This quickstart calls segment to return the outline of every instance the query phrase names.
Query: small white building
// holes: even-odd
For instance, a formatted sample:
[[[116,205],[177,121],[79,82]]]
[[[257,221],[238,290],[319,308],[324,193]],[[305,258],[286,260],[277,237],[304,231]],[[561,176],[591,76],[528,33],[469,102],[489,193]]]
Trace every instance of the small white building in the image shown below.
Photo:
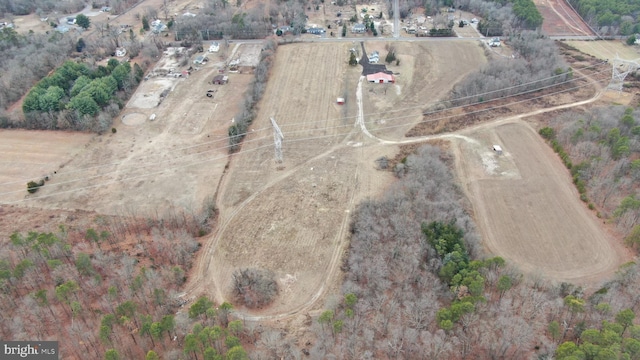
[[[500,145],[493,145],[492,149],[493,149],[494,152],[498,155],[502,155],[503,153],[503,151]]]
[[[116,57],[123,57],[125,56],[127,52],[125,48],[117,48],[116,51]]]
[[[210,47],[209,46],[208,52],[212,53],[213,52],[218,52],[219,50],[219,46],[220,46],[218,42],[213,42]]]
[[[359,24],[355,24],[352,28],[352,33],[365,33],[367,30],[366,26],[364,24],[358,23]]]

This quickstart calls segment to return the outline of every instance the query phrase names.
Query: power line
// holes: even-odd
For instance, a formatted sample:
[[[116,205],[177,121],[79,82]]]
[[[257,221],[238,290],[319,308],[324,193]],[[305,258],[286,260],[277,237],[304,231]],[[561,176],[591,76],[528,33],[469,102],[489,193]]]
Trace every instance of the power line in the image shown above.
[[[376,115],[383,115],[396,112],[405,112],[408,110],[419,108],[424,108],[428,106],[437,107],[437,104],[462,102],[469,99],[484,97],[505,90],[510,90],[551,80],[564,75],[560,74],[545,78],[482,93],[467,96],[452,100],[447,100],[439,101],[431,105],[425,104],[408,107],[398,108],[382,112],[375,112],[363,114],[366,118]],[[302,125],[307,126],[310,124],[332,121],[355,119],[355,116],[349,116],[340,118],[328,119],[324,119],[312,122],[287,123],[282,125],[282,128],[289,128]],[[121,165],[122,161],[92,166],[70,171],[65,173],[66,175],[113,166]],[[228,143],[228,137],[220,139],[201,143],[172,150],[177,152],[223,142]],[[484,101],[478,101],[456,106],[447,106],[446,110],[450,110],[475,105],[481,103],[487,103],[499,100],[498,98]],[[538,91],[557,86],[559,84],[552,84],[507,96],[502,99]],[[252,133],[258,133],[264,131],[270,131],[272,127],[257,128],[238,135],[245,136]],[[184,155],[184,157],[230,148],[230,144],[221,147],[201,152]],[[128,159],[128,161],[141,161],[153,157],[150,155]],[[5,185],[29,181],[29,179],[24,179],[1,183],[0,186]],[[593,68],[606,62],[602,62],[597,64],[586,66],[577,70],[584,70]],[[445,110],[435,110],[431,111],[423,112],[423,115],[429,115]],[[573,79],[563,82],[566,83],[581,79],[584,77],[574,77]],[[334,127],[332,128],[350,127],[351,123]],[[261,138],[243,141],[249,143],[261,139]],[[393,120],[397,118],[384,118],[378,120]],[[149,163],[155,165],[161,164],[163,161]],[[286,131],[290,134],[295,134],[295,131]],[[170,161],[178,158],[173,158],[164,161]],[[138,167],[141,165],[130,165]],[[407,116],[397,117],[404,118]]]
[[[130,177],[120,179],[109,182],[75,189],[70,191],[81,190],[137,178],[147,176],[161,174],[167,171],[191,166],[227,158],[227,154],[220,157],[200,161],[183,165],[176,166],[156,172]],[[528,101],[578,89],[589,85],[589,84],[562,90],[554,93],[542,95],[538,97],[527,99],[488,108],[468,113],[466,115],[488,111]],[[227,149],[231,146],[229,145],[223,147],[161,161],[162,162],[132,165],[139,169],[143,167],[162,164],[163,162],[176,161],[181,161],[188,156],[199,155],[212,151]],[[114,174],[115,171],[89,177],[79,178],[54,184],[50,184],[49,188],[53,186],[60,186],[80,181],[85,181]],[[346,134],[330,134],[332,135],[317,136],[298,139],[288,140],[288,142],[294,142],[314,140],[344,135]],[[422,123],[433,122],[459,116],[460,115],[450,115],[437,118],[415,122],[414,125]],[[385,126],[375,129],[378,131],[400,127],[412,124],[410,122],[389,126]],[[70,192],[68,191],[63,191],[41,196],[33,197],[17,201],[20,202]],[[408,115],[376,120],[393,120],[416,117],[414,114]],[[508,96],[506,97],[512,97],[559,85],[557,84],[542,87],[542,88]],[[324,130],[355,126],[351,123],[349,124],[336,126],[322,129]],[[268,138],[265,136],[243,142],[248,143],[262,140]],[[15,193],[23,192],[23,190],[18,190],[0,193],[0,195],[5,195]],[[252,149],[242,150],[238,153],[253,151],[263,148],[267,145]],[[432,114],[443,111],[455,109],[454,107],[424,114]],[[186,147],[189,148],[202,146],[202,144]],[[578,77],[566,82],[576,81]],[[299,132],[309,132],[309,130],[300,130]],[[292,134],[297,133],[295,130],[287,134]],[[105,166],[117,165],[119,163],[114,163]],[[328,120],[320,120],[325,123]],[[374,121],[370,121],[366,123],[371,123]],[[73,171],[79,172],[84,170]]]

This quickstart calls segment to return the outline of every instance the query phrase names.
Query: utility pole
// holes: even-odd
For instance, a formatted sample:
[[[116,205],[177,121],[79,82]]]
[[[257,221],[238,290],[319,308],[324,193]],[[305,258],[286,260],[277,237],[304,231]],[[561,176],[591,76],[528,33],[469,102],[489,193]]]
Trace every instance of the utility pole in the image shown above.
[[[270,119],[273,127],[274,133],[275,158],[277,163],[282,163],[283,161],[282,146],[282,141],[284,137],[281,131],[274,118],[272,116]]]

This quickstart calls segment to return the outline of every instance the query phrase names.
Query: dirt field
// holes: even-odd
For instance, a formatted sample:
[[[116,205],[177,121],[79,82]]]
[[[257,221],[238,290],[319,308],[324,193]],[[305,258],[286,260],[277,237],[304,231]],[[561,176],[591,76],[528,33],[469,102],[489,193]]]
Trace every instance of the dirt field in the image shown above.
[[[594,35],[589,27],[571,7],[566,4],[565,0],[533,0],[544,19],[542,26],[542,31],[547,35],[551,36],[574,35],[582,36],[585,35]]]
[[[94,135],[57,131],[0,130],[0,203],[21,202],[28,195],[25,184],[29,181],[38,181],[46,175],[54,176],[54,171],[58,171],[84,149]]]
[[[627,60],[638,60],[640,57],[640,46],[630,46],[620,40],[608,40],[606,41],[564,41],[569,45],[574,47],[583,52],[603,60],[611,60],[618,56],[622,59]]]
[[[503,257],[526,273],[542,275],[556,280],[583,283],[612,274],[626,258],[624,251],[600,226],[596,217],[581,201],[566,169],[559,158],[532,129],[523,123],[512,123],[468,133],[469,140],[455,139],[457,165],[460,179],[473,205],[476,220],[483,233],[484,244],[490,252]],[[491,150],[493,144],[501,145],[505,155],[499,156]]]
[[[209,84],[221,65],[212,60],[197,71],[193,71],[188,78],[177,78],[169,76],[157,76],[143,82],[115,123],[116,132],[98,136],[80,153],[71,160],[28,202],[28,206],[93,210],[105,214],[119,214],[125,209],[139,215],[147,214],[174,206],[196,210],[200,208],[205,197],[213,195],[227,161],[227,129],[239,106],[239,101],[252,78],[251,74],[229,73],[229,84],[216,86]],[[234,56],[242,57],[245,49],[251,54],[259,53],[260,44],[252,45],[240,45]],[[168,91],[166,97],[156,106],[163,91]],[[162,61],[159,66],[171,66],[171,61]],[[208,90],[215,90],[211,98],[206,96]],[[76,134],[80,139],[85,139],[86,135]],[[149,120],[154,113],[155,119]]]

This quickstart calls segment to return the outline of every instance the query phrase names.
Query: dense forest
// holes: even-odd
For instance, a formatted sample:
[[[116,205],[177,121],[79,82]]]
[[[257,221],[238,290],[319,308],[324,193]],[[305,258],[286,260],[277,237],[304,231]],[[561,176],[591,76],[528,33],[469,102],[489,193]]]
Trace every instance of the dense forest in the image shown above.
[[[84,63],[66,62],[52,73],[41,80],[34,86],[23,100],[22,107],[25,117],[24,123],[27,128],[46,129],[67,129],[103,132],[111,126],[112,120],[124,105],[123,100],[127,99],[144,76],[142,68],[136,63],[133,67],[127,62],[120,62],[113,58],[108,61],[107,66],[98,66],[92,69]]]
[[[628,35],[640,33],[640,22],[638,17],[640,14],[640,3],[635,0],[569,0],[569,2],[585,21],[601,35]]]

